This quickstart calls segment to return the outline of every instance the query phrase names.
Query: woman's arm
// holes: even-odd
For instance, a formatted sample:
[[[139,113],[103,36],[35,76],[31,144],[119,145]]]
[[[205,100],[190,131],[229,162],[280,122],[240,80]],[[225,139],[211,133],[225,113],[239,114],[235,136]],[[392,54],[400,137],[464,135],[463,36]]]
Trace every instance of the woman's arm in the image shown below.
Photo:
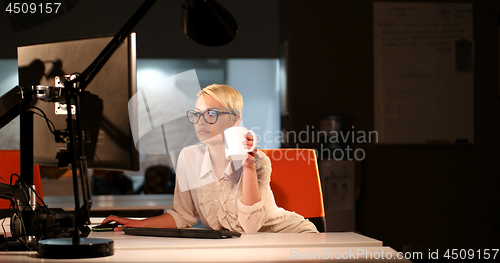
[[[131,219],[117,216],[113,215],[109,216],[100,223],[103,224],[109,222],[114,221],[123,226],[114,228],[115,231],[122,231],[121,227],[140,227],[163,228],[176,228],[176,224],[173,218],[170,214],[166,213],[161,215],[140,220]]]
[[[148,218],[141,220],[137,220],[115,216],[113,215],[107,217],[102,223],[113,221],[117,222],[118,224],[122,224],[122,227],[141,227],[164,228],[181,228],[196,224],[198,219],[195,207],[189,191],[181,192],[178,182],[180,180],[185,179],[186,175],[185,166],[186,166],[184,152],[184,150],[180,152],[176,174],[176,182],[174,190],[173,209],[168,212],[158,216]],[[117,227],[114,231],[121,231],[121,227]],[[177,218],[179,226],[175,223]],[[176,219],[173,219],[175,215]]]
[[[258,179],[255,166],[255,157],[258,149],[253,150],[255,151],[249,152],[246,160],[243,164],[242,179],[242,185],[241,202],[245,205],[251,206],[261,200],[261,195],[260,193]],[[247,149],[251,148],[254,142],[253,137],[248,134],[246,134],[244,143]]]
[[[243,204],[243,195],[238,200],[238,220],[244,231],[248,234],[257,233],[267,219],[267,213],[266,206],[270,204],[269,202],[275,203],[269,198],[270,188],[269,183],[271,171],[270,159],[261,152],[258,152],[259,157],[256,157],[257,161],[254,162],[254,168],[256,173],[258,188],[260,196],[260,200],[250,205]],[[242,186],[242,192],[243,190],[243,184]]]

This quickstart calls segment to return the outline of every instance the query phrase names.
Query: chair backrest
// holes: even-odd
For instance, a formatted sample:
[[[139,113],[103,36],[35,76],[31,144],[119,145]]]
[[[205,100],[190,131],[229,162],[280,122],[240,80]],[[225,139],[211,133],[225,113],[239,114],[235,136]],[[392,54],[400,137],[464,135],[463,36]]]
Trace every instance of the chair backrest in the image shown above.
[[[260,149],[271,159],[272,171],[270,184],[277,205],[289,211],[295,212],[307,218],[314,223],[320,232],[326,232],[325,216],[322,192],[315,150],[309,149]]]
[[[165,165],[156,165],[154,166],[148,167],[145,173],[145,177],[144,182],[142,186],[142,190],[144,194],[173,194],[175,185],[175,171],[171,168]]]
[[[10,178],[13,173],[20,175],[20,150],[0,150],[0,183],[10,184]],[[40,170],[38,165],[34,165],[33,170],[33,182],[36,188],[36,191],[41,198],[43,198],[43,192],[41,182]],[[11,205],[10,200],[0,199],[0,209],[8,209]],[[13,177],[13,183],[17,182],[17,177]]]

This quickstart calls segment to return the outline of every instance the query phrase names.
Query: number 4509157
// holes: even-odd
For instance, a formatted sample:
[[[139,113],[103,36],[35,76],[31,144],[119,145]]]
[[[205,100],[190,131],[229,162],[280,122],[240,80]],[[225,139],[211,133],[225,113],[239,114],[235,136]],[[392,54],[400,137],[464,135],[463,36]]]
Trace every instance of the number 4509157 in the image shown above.
[[[497,254],[499,251],[499,249],[480,249],[476,250],[472,249],[447,249],[443,256],[444,258],[449,259],[495,259],[497,258]]]
[[[11,13],[18,14],[27,14],[32,13],[30,14],[38,13],[42,14],[44,13],[48,14],[53,13],[58,13],[61,3],[9,3],[6,8],[5,11],[9,13],[10,15]]]

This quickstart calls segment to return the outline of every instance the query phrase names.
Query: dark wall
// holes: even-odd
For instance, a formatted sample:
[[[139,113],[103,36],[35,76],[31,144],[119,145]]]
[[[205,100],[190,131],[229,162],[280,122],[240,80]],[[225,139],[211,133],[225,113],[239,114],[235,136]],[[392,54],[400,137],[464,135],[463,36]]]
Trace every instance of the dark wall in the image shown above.
[[[233,42],[221,47],[210,47],[202,46],[187,38],[182,31],[181,22],[182,0],[161,0],[156,2],[136,28],[137,36],[137,50],[139,58],[278,58],[278,2],[261,0],[251,1],[233,1],[223,0],[217,1],[237,18],[239,29],[238,35]],[[73,8],[60,17],[35,27],[14,33],[10,25],[5,9],[4,2],[0,0],[0,7],[2,11],[0,18],[0,58],[16,58],[16,46],[97,36],[98,35],[115,34],[133,14],[143,1],[125,0],[109,0],[105,1],[91,0],[82,0]],[[35,20],[35,16],[26,16],[27,20]],[[75,2],[67,0],[65,2]]]
[[[500,195],[497,189],[500,184],[500,115],[499,84],[499,25],[500,1],[473,1],[475,53],[474,90],[475,144],[460,146],[419,145],[409,146],[375,146],[371,144],[354,145],[365,150],[366,158],[362,162],[361,196],[357,202],[357,230],[366,235],[383,241],[387,245],[401,251],[405,245],[421,246],[433,250],[440,248],[481,248],[498,247],[500,243]],[[369,131],[374,130],[372,1],[295,0],[279,2],[287,9],[291,10],[290,27],[282,29],[289,32],[289,89],[291,109],[289,116],[283,118],[284,128],[298,132],[313,126],[318,127],[320,113],[340,113],[349,115],[356,130]],[[299,143],[299,147],[319,147],[314,143]],[[282,35],[281,41],[287,37]]]

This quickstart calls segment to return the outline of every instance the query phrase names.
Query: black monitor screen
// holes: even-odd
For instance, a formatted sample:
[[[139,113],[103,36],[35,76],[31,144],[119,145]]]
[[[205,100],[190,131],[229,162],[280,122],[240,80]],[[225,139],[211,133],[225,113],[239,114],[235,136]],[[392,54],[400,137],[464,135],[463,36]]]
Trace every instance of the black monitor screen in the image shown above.
[[[128,101],[136,92],[136,67],[135,34],[132,34],[113,55],[80,96],[81,125],[84,139],[84,150],[89,168],[125,170],[139,170],[139,155],[134,146],[128,114]],[[18,47],[19,84],[23,86],[41,85],[56,86],[56,79],[68,75],[81,73],[88,67],[111,40],[111,36],[24,46]],[[56,142],[55,137],[50,131],[44,118],[34,116],[33,126],[34,154],[34,163],[39,165],[58,166],[56,156],[59,151],[67,149],[67,142]],[[56,130],[65,130],[67,126],[67,118],[65,105],[51,102],[47,102],[39,100],[35,106],[41,109],[54,124]]]

